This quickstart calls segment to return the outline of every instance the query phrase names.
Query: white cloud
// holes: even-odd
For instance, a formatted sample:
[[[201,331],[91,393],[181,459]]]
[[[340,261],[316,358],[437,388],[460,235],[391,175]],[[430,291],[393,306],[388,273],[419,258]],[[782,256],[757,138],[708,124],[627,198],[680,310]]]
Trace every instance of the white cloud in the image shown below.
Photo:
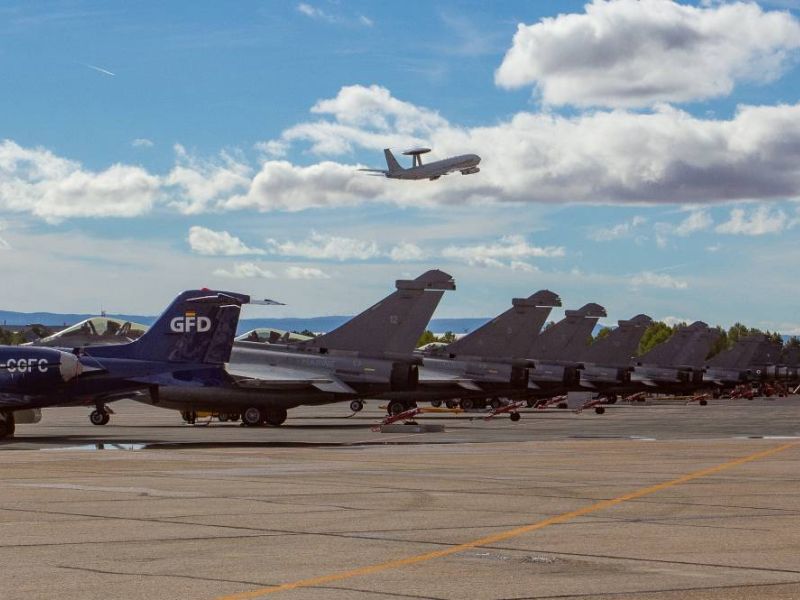
[[[308,267],[291,266],[286,268],[285,272],[287,277],[290,279],[328,279],[331,277],[318,268]]]
[[[609,241],[619,239],[628,236],[636,229],[647,222],[647,218],[640,216],[635,216],[628,221],[610,227],[593,229],[589,234],[589,238],[596,241]]]
[[[365,241],[352,238],[320,234],[312,230],[310,237],[305,240],[297,242],[290,240],[281,242],[271,238],[267,240],[269,252],[278,255],[313,259],[336,260],[342,261],[349,260],[366,260],[377,257],[381,254],[377,244],[373,241]]]
[[[707,210],[694,210],[680,223],[674,227],[673,231],[676,235],[684,237],[697,232],[709,229],[714,223],[712,218]]]
[[[631,287],[635,289],[643,287],[651,287],[665,289],[671,289],[682,290],[688,288],[688,282],[677,279],[668,274],[662,273],[657,273],[650,271],[644,271],[633,276],[630,281]]]
[[[371,27],[375,24],[371,19],[363,15],[358,15],[352,18],[329,13],[320,8],[307,3],[299,3],[296,8],[298,12],[312,19],[323,21],[333,24],[357,24],[366,27]]]
[[[755,3],[734,2],[698,7],[667,0],[595,0],[585,6],[585,14],[562,14],[531,25],[520,24],[509,49],[495,75],[496,84],[509,89],[533,84],[545,103],[559,105],[634,107],[651,106],[659,102],[683,102],[705,99],[729,94],[738,80],[768,82],[780,76],[787,65],[791,52],[800,46],[800,23],[788,12],[764,11]]]
[[[271,271],[262,267],[255,263],[251,262],[236,263],[231,270],[220,269],[214,270],[214,275],[222,277],[238,279],[245,279],[256,278],[273,279],[277,276]]]
[[[401,242],[390,250],[389,255],[392,261],[399,262],[406,262],[419,261],[425,257],[423,250],[418,245],[407,242]]]
[[[686,324],[691,324],[696,320],[692,319],[684,318],[672,316],[667,316],[661,319],[667,326],[673,327],[677,325]]]
[[[209,256],[226,256],[249,255],[264,254],[265,250],[259,249],[251,248],[244,244],[239,238],[232,235],[226,231],[216,231],[200,226],[192,226],[189,232],[188,241],[192,251],[198,254]]]
[[[760,206],[749,213],[743,208],[735,208],[731,210],[729,220],[718,225],[715,230],[719,233],[728,234],[754,236],[781,232],[789,226],[789,219],[784,211],[779,209],[773,210],[768,206]]]
[[[12,212],[27,212],[51,222],[76,217],[132,217],[144,214],[150,211],[159,193],[159,178],[138,167],[116,164],[102,171],[87,171],[79,163],[59,157],[47,150],[39,148],[25,148],[10,140],[5,140],[0,143],[0,209]]]
[[[131,143],[132,146],[136,148],[150,148],[154,146],[154,143],[150,139],[144,138],[135,138]]]
[[[533,246],[527,243],[523,236],[513,235],[501,238],[497,243],[463,246],[452,245],[443,249],[442,257],[465,262],[472,266],[495,267],[506,267],[521,270],[528,270],[533,268],[522,259],[540,257],[562,257],[566,254],[564,248],[555,246],[543,247]]]
[[[164,180],[164,184],[177,190],[179,197],[172,202],[183,214],[198,214],[213,208],[215,204],[235,192],[247,189],[251,182],[252,171],[251,167],[237,160],[228,153],[222,152],[217,160],[203,160],[190,156],[182,145],[175,144],[176,164]]]

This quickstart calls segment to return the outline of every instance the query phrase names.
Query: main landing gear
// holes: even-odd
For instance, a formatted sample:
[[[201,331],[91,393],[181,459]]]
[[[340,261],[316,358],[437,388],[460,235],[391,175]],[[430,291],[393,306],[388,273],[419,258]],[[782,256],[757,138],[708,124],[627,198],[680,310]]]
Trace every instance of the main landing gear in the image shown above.
[[[14,413],[10,411],[0,411],[0,440],[4,439],[13,438],[15,431],[15,420]]]
[[[264,409],[257,407],[249,407],[241,413],[242,424],[245,426],[253,427],[265,424],[276,427],[280,426],[286,421],[288,414],[286,409],[282,408],[270,408]]]
[[[104,426],[108,424],[110,420],[110,415],[108,411],[103,407],[99,407],[90,413],[89,419],[92,424],[96,426]]]

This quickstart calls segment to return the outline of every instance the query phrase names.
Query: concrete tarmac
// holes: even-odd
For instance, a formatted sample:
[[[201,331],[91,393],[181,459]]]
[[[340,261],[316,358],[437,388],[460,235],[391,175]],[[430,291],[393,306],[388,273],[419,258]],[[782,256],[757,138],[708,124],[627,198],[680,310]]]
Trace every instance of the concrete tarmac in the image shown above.
[[[123,599],[365,598],[500,599],[547,598],[800,598],[800,397],[775,400],[714,401],[708,406],[669,404],[610,407],[606,414],[527,410],[518,424],[505,418],[484,422],[478,415],[436,416],[423,422],[446,423],[445,433],[377,434],[369,428],[382,417],[377,404],[349,419],[344,405],[292,411],[285,427],[249,429],[230,424],[184,425],[175,413],[129,402],[116,403],[110,426],[90,426],[85,408],[49,409],[42,423],[18,426],[17,440],[0,444],[0,562],[3,566],[0,598]]]

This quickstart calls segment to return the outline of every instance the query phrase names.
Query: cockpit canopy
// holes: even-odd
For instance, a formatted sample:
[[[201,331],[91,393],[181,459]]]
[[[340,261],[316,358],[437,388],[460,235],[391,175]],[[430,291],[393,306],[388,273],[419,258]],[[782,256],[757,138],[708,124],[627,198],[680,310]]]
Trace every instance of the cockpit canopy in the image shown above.
[[[148,326],[123,320],[104,317],[95,317],[80,322],[57,333],[37,341],[35,345],[67,347],[79,347],[106,344],[122,344],[131,342],[142,336],[147,331]]]
[[[235,341],[243,341],[264,343],[277,344],[285,344],[301,342],[313,339],[311,336],[303,335],[298,333],[269,328],[258,328],[249,331],[237,337]]]

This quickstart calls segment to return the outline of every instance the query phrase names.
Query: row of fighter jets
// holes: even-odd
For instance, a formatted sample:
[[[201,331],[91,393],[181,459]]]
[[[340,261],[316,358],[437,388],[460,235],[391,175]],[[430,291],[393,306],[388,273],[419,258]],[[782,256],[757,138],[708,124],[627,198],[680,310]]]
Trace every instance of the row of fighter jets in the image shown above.
[[[257,329],[235,338],[241,306],[252,301],[247,295],[207,290],[183,292],[147,331],[134,340],[130,325],[115,329],[112,335],[98,335],[100,345],[91,345],[91,336],[79,347],[60,347],[67,337],[46,338],[37,346],[0,347],[0,438],[13,435],[15,410],[81,404],[95,407],[89,419],[99,426],[109,422],[108,402],[128,397],[190,415],[203,411],[239,417],[245,425],[282,425],[290,408],[347,401],[358,412],[367,398],[385,401],[390,415],[404,414],[422,401],[468,409],[489,404],[496,408],[513,403],[534,403],[572,391],[591,391],[603,402],[613,402],[620,395],[647,391],[678,394],[725,388],[767,379],[798,380],[800,353],[786,351],[763,336],[744,337],[734,347],[706,360],[719,332],[700,321],[679,329],[674,335],[642,356],[634,357],[642,336],[652,320],[643,314],[621,322],[610,334],[588,343],[599,319],[607,316],[604,307],[591,303],[576,310],[566,310],[564,319],[543,329],[553,308],[561,306],[560,296],[546,289],[512,301],[512,307],[480,328],[449,344],[417,351],[415,347],[444,294],[456,286],[451,275],[434,269],[412,280],[397,280],[395,292],[338,328],[317,337],[265,335]]]

